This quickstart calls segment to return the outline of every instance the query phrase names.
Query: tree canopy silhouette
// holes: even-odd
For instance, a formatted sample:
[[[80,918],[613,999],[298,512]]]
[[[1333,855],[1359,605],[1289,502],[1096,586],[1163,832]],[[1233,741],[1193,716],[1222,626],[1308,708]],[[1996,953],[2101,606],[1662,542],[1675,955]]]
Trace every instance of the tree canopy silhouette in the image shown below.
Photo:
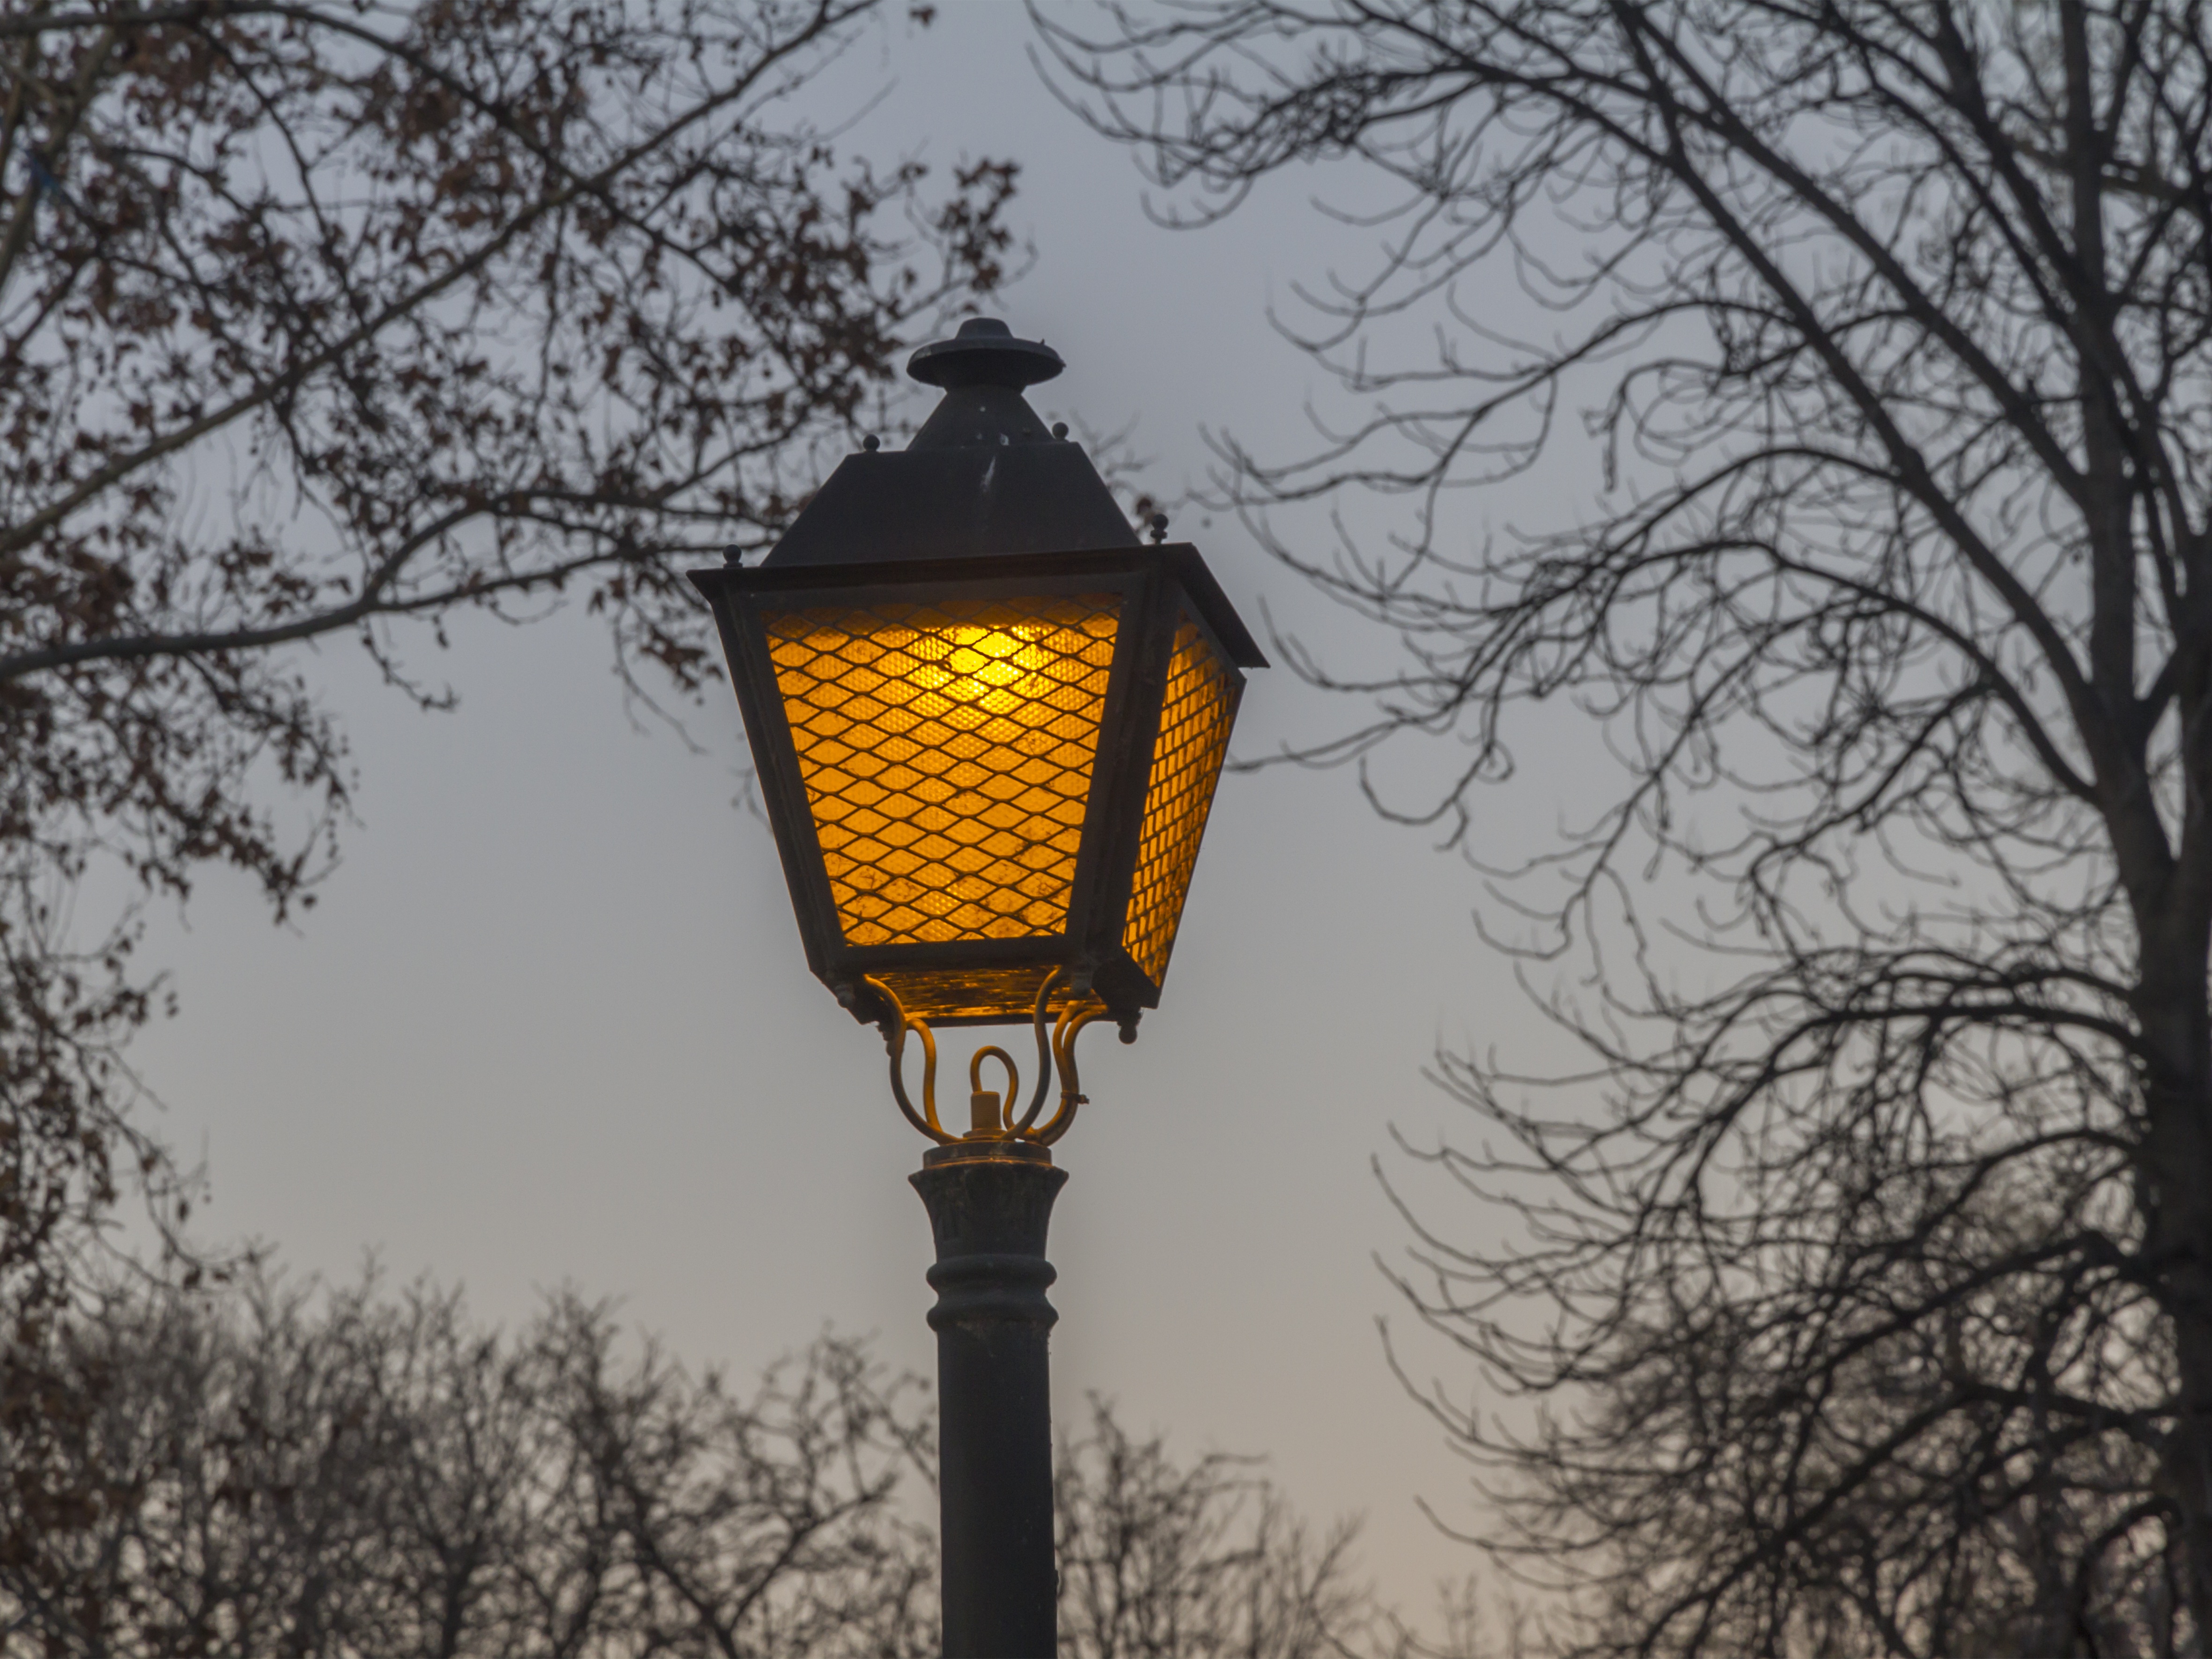
[[[186,1196],[159,1145],[134,1118],[118,1046],[160,1004],[159,980],[131,963],[137,927],[73,912],[88,870],[111,860],[143,896],[183,896],[210,864],[253,878],[278,917],[310,902],[349,805],[346,745],[301,645],[350,640],[407,696],[443,700],[410,656],[462,610],[527,621],[568,598],[602,618],[630,690],[690,694],[716,672],[680,568],[708,551],[771,538],[813,474],[814,446],[849,434],[893,379],[901,336],[1002,276],[1012,165],[979,161],[937,190],[916,163],[845,159],[785,102],[882,9],[878,0],[503,0],[386,6],[255,0],[75,8],[38,2],[0,15],[0,1312],[11,1325],[0,1369],[40,1347],[32,1329],[76,1284],[84,1250],[123,1185],[145,1182],[171,1221]],[[0,1374],[0,1425],[70,1406],[35,1377]]]
[[[195,1653],[484,1656],[537,1653],[595,1659],[651,1653],[778,1659],[915,1659],[939,1651],[937,1538],[921,1521],[935,1467],[933,1410],[919,1379],[888,1373],[860,1343],[823,1336],[746,1388],[714,1371],[692,1372],[568,1291],[509,1332],[477,1324],[452,1291],[303,1288],[251,1273],[196,1292],[135,1280],[52,1323],[53,1370],[97,1406],[58,1434],[48,1465],[75,1507],[27,1504],[25,1482],[0,1479],[0,1653],[67,1659]],[[1355,1576],[1347,1525],[1315,1536],[1250,1459],[1174,1457],[1158,1438],[1135,1440],[1095,1401],[1082,1434],[1063,1439],[1055,1482],[1065,1659],[1480,1659],[1477,1632],[1462,1619],[1441,1648],[1419,1640]]]

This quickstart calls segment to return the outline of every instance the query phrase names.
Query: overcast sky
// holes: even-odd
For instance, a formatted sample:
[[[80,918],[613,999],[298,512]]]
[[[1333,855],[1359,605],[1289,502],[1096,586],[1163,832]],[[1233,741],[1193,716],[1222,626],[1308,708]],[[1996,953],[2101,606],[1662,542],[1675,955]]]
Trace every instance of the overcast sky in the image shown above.
[[[374,1251],[392,1274],[464,1282],[478,1315],[512,1321],[564,1281],[611,1297],[688,1361],[753,1370],[826,1327],[872,1334],[888,1362],[931,1370],[927,1221],[905,1179],[923,1150],[888,1097],[881,1045],[806,974],[769,833],[735,806],[744,754],[726,693],[690,720],[702,754],[625,713],[597,631],[567,617],[523,630],[463,620],[448,653],[419,659],[454,684],[458,714],[417,714],[339,646],[322,659],[357,749],[362,821],[320,904],[296,929],[276,930],[245,885],[210,877],[185,921],[162,920],[152,953],[173,968],[184,1011],[135,1051],[176,1143],[212,1172],[211,1232],[269,1240],[294,1272],[347,1277]],[[1474,1559],[1421,1518],[1419,1499],[1463,1525],[1474,1518],[1464,1473],[1389,1372],[1376,1322],[1389,1316],[1412,1370],[1468,1395],[1478,1379],[1406,1317],[1373,1257],[1401,1258],[1409,1237],[1369,1169],[1374,1157],[1413,1180],[1391,1150],[1391,1126],[1418,1144],[1466,1123],[1420,1074],[1437,1043],[1480,1047],[1532,1024],[1526,1001],[1469,923],[1477,879],[1422,835],[1377,821],[1346,774],[1281,769],[1224,781],[1160,1007],[1127,1049],[1100,1027],[1084,1040],[1088,1109],[1055,1156],[1072,1174],[1053,1225],[1055,1395],[1064,1420],[1095,1390],[1182,1447],[1261,1453],[1309,1516],[1365,1512],[1369,1565],[1408,1602]],[[974,155],[1012,155],[1024,165],[1015,218],[1036,240],[1036,264],[997,307],[1019,334],[1048,338],[1071,366],[1033,401],[1105,430],[1130,422],[1158,488],[1203,476],[1200,425],[1225,426],[1265,452],[1291,453],[1310,441],[1301,404],[1331,384],[1270,330],[1267,307],[1362,254],[1365,239],[1315,214],[1304,180],[1264,194],[1219,228],[1175,234],[1149,223],[1130,159],[1085,132],[1037,82],[1018,6],[952,0],[927,31],[892,22],[807,94],[817,122],[870,108],[840,144],[877,157],[914,149],[942,169]],[[1183,516],[1172,533],[1197,541],[1237,603],[1351,654],[1380,648],[1267,562],[1234,523]],[[1277,670],[1255,677],[1235,747],[1251,756],[1353,718]],[[1525,840],[1563,811],[1565,764],[1528,769],[1495,810]],[[1463,1200],[1431,1213],[1469,1239],[1498,1228]],[[1467,500],[1465,536],[1513,516],[1513,501]]]

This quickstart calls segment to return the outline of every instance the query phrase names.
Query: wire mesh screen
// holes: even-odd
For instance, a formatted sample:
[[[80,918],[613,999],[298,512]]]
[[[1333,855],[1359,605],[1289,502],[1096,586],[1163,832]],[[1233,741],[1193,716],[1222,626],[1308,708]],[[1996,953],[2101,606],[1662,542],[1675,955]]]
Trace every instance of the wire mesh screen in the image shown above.
[[[963,600],[804,610],[763,615],[770,655],[846,942],[869,945],[1035,937],[1064,931],[1119,622],[1120,596],[1106,593],[1009,600]]]
[[[1196,623],[1186,616],[1178,629],[1149,779],[1123,946],[1156,988],[1162,982],[1227,746],[1235,701],[1229,671]]]

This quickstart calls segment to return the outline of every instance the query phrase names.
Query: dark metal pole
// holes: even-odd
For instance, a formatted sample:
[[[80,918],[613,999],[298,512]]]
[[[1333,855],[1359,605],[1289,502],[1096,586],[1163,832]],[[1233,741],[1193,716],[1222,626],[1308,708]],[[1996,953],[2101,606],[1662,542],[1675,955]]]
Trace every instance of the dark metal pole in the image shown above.
[[[1042,1146],[1007,1139],[963,1141],[931,1150],[912,1181],[928,1210],[938,1255],[927,1279],[939,1297],[928,1316],[939,1342],[943,1628],[945,1659],[1053,1659],[1058,1644],[1047,1339],[1057,1316],[1044,1295],[1055,1275],[1044,1254],[1051,1206],[1066,1177]]]

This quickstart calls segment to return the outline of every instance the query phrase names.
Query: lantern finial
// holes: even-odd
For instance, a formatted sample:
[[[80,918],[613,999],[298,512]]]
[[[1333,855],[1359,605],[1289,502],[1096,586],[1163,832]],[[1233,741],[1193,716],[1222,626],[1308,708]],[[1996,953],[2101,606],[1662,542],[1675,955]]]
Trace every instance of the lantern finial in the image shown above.
[[[1043,343],[1016,338],[1005,321],[975,316],[963,322],[952,339],[922,345],[908,359],[908,374],[916,380],[946,390],[975,386],[1000,387],[1016,391],[1057,377],[1066,367],[1058,353]]]

